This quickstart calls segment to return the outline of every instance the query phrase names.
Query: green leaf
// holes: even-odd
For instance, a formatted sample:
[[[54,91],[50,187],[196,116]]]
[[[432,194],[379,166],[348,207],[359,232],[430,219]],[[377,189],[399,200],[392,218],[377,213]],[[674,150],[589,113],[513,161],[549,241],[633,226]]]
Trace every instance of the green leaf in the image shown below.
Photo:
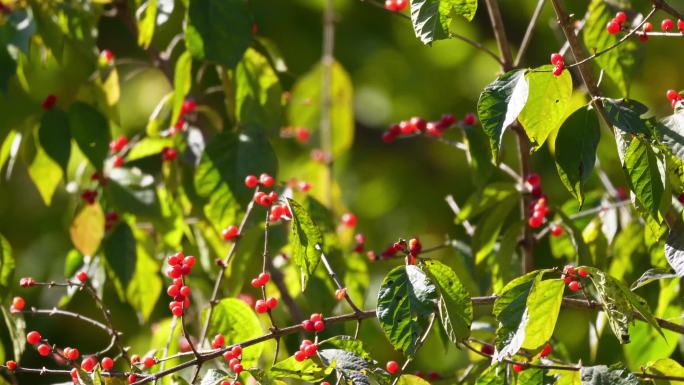
[[[43,149],[38,147],[35,155],[31,163],[28,168],[28,172],[37,188],[44,203],[48,206],[50,205],[54,194],[62,179],[63,172],[59,165],[49,157]]]
[[[200,385],[220,385],[220,383],[228,377],[228,373],[221,370],[215,369],[209,369],[202,378]]]
[[[151,156],[157,156],[162,152],[164,148],[170,148],[174,146],[173,140],[169,138],[153,137],[145,137],[136,143],[127,154],[126,158],[128,162]]]
[[[258,385],[288,385],[283,381],[277,380],[272,377],[265,371],[261,369],[257,368],[251,368],[247,370],[254,379]]]
[[[655,127],[656,134],[660,143],[664,145],[672,154],[680,160],[684,161],[684,110],[679,110],[681,111],[662,119]]]
[[[328,376],[334,369],[334,365],[326,367],[322,365],[318,359],[309,359],[299,362],[292,356],[275,364],[269,371],[269,375],[275,378],[287,378],[298,379],[309,382],[319,382]]]
[[[659,206],[663,195],[664,189],[656,155],[648,143],[637,137],[633,137],[625,154],[623,167],[625,171],[630,188],[634,193],[640,204],[655,218],[659,218]]]
[[[16,62],[9,53],[6,46],[0,49],[0,92],[7,93],[10,80],[16,74],[17,64]]]
[[[102,114],[92,107],[82,102],[76,102],[71,105],[68,111],[69,125],[71,131],[71,135],[85,156],[96,169],[101,169],[106,158],[109,149],[108,146],[111,139],[108,122]]]
[[[110,174],[110,178],[104,192],[108,202],[121,213],[128,212],[143,218],[160,218],[162,214],[159,199],[153,185],[146,184],[142,185],[134,181],[127,180],[128,176],[133,174],[129,169],[117,169]]]
[[[360,357],[352,352],[340,349],[324,349],[318,352],[322,361],[326,366],[334,365],[337,372],[345,381],[347,384],[358,385],[370,385],[371,383],[368,374],[372,369],[370,362]]]
[[[478,223],[472,238],[471,246],[475,256],[475,263],[479,264],[486,259],[494,250],[498,238],[506,219],[512,210],[518,203],[514,196],[510,196],[509,198],[503,201],[488,215],[483,217]]]
[[[477,8],[477,0],[411,0],[411,18],[416,36],[425,44],[430,44],[434,41],[448,38],[450,25],[454,17],[461,16],[470,22],[474,18]]]
[[[249,46],[252,39],[252,19],[245,0],[190,0],[187,13],[186,42],[188,50],[196,58],[216,62],[231,68],[235,67]]]
[[[414,375],[408,374],[402,374],[399,379],[397,383],[397,385],[430,385],[430,383],[425,380],[424,379]]]
[[[533,368],[529,368],[518,374],[517,381],[517,385],[552,385],[556,384],[556,380],[555,376],[547,375],[546,370],[542,369]]]
[[[320,230],[313,221],[308,213],[303,207],[293,200],[288,198],[288,202],[292,216],[291,237],[290,235],[291,251],[293,260],[300,270],[301,284],[302,292],[306,288],[309,278],[314,272],[320,260],[321,250],[315,246],[319,245],[323,247],[323,236]]]
[[[670,231],[664,249],[666,258],[669,264],[679,277],[684,277],[684,225],[680,220]]]
[[[641,383],[636,376],[623,367],[615,366],[608,367],[604,365],[598,365],[600,366],[580,367],[580,377],[582,385],[638,385]]]
[[[282,125],[283,108],[281,103],[282,91],[278,78],[267,59],[255,50],[250,48],[246,51],[244,56],[237,67],[235,75],[236,90],[235,97],[237,116],[239,122],[244,125],[255,124],[265,129],[271,133],[276,133]]]
[[[350,148],[353,143],[354,133],[353,89],[351,79],[349,75],[340,63],[333,61],[330,67],[330,93],[331,97],[330,114],[330,127],[332,138],[332,157],[336,157]],[[289,125],[293,127],[303,127],[309,129],[312,135],[310,140],[313,144],[318,142],[320,134],[322,98],[322,65],[319,63],[310,71],[298,79],[292,89],[292,95],[288,105],[287,114]]]
[[[644,373],[666,376],[684,377],[684,368],[676,361],[670,358],[663,358],[649,363],[644,367]],[[681,381],[669,380],[653,380],[656,385],[678,385],[682,383]]]
[[[150,256],[142,245],[138,244],[135,250],[135,271],[126,289],[126,299],[137,312],[140,319],[144,322],[148,321],[162,292],[163,282],[159,274],[159,264],[155,259]],[[107,251],[107,243],[105,243],[105,254]],[[120,249],[126,247],[123,245],[119,245]],[[118,227],[124,224],[120,223]]]
[[[473,171],[471,174],[475,184],[481,188],[489,179],[496,168],[492,161],[491,154],[487,137],[479,126],[467,126],[463,128],[465,136],[465,141],[468,151],[468,161]]]
[[[192,57],[188,51],[182,53],[176,62],[174,73],[174,88],[172,109],[171,122],[171,126],[174,127],[180,117],[180,113],[186,96],[190,91],[192,86]]]
[[[565,283],[559,279],[550,279],[536,283],[531,291],[527,299],[527,315],[528,319],[525,329],[525,335],[522,348],[530,350],[535,350],[541,347],[549,341],[552,337],[562,302]]]
[[[69,122],[67,114],[58,108],[54,108],[49,110],[42,116],[40,126],[38,131],[38,135],[40,146],[48,156],[60,166],[63,172],[67,173],[67,165],[70,157],[71,143],[71,135],[69,129]]]
[[[572,219],[571,219],[561,210],[556,210],[570,236],[570,238],[575,249],[576,250],[577,260],[581,264],[588,264],[592,261],[592,257],[589,248],[585,242],[581,229],[576,226]]]
[[[220,301],[214,309],[213,315],[211,319],[208,335],[223,334],[226,339],[226,345],[231,345],[264,335],[260,322],[253,310],[242,300],[235,298],[227,298]],[[256,365],[263,349],[264,344],[257,344],[243,349],[242,360],[243,366],[248,367]],[[206,317],[205,311],[202,318]]]
[[[635,290],[657,280],[675,278],[679,276],[668,269],[656,268],[651,268],[646,271],[631,285],[630,289]]]
[[[247,175],[265,172],[275,177],[277,168],[277,160],[269,142],[263,136],[257,135],[237,134],[229,132],[224,132],[213,137],[205,149],[194,177],[195,188],[200,196],[210,198],[209,204],[205,208],[205,213],[218,230],[236,222],[241,205],[246,205],[253,197],[254,191],[244,186],[244,179]]]
[[[0,235],[0,302],[10,292],[9,287],[12,282],[16,265],[12,252],[11,246],[4,236]]]
[[[103,243],[103,247],[104,255],[108,264],[115,274],[123,288],[127,288],[135,272],[137,260],[136,245],[136,241],[131,228],[126,222],[120,221],[106,238]]]
[[[8,310],[8,307],[4,306],[0,306],[0,311],[2,314],[12,343],[13,351],[13,357],[15,361],[21,358],[26,346],[26,324],[23,315],[11,315]]]
[[[518,194],[515,184],[504,182],[495,182],[486,186],[480,191],[474,192],[463,205],[461,208],[461,212],[456,216],[456,223],[459,224],[465,220],[471,219],[488,210],[496,206],[510,197]]]
[[[525,105],[528,98],[529,88],[527,80],[525,77],[525,70],[516,70],[504,74],[488,85],[480,95],[477,107],[478,114],[485,133],[487,134],[490,140],[490,145],[495,162],[499,162],[499,153],[504,132],[507,127],[515,122]]]
[[[147,0],[144,15],[138,23],[138,44],[144,48],[148,48],[152,41],[156,24],[158,0]]]
[[[392,345],[409,356],[415,356],[417,349],[417,343],[426,328],[425,321],[434,311],[438,295],[436,287],[420,269],[413,265],[398,267],[389,272],[383,281],[378,295],[377,308],[378,319],[382,328]]]
[[[572,78],[569,71],[565,71],[559,76],[555,76],[550,72],[539,72],[532,70],[525,75],[529,85],[529,94],[525,105],[518,118],[523,127],[535,150],[542,146],[551,132],[558,130],[567,114],[573,90],[572,83]],[[537,68],[539,70],[549,71],[552,67],[548,65]]]
[[[105,225],[104,214],[98,202],[93,204],[84,206],[79,213],[74,219],[70,228],[70,233],[72,242],[75,248],[84,255],[92,256],[98,249],[101,241],[104,235],[104,227]]]
[[[364,346],[362,341],[346,335],[338,335],[319,342],[319,345],[325,344],[329,344],[342,350],[348,351],[365,360],[371,360],[371,357]]]
[[[503,365],[490,365],[477,379],[474,385],[507,385],[506,371],[506,367]]]
[[[608,77],[616,84],[623,95],[627,95],[629,91],[629,81],[631,80],[636,62],[638,47],[634,39],[628,39],[595,59],[598,64],[605,72]],[[622,36],[606,33],[606,26],[620,9],[610,6],[602,0],[592,0],[587,11],[588,15],[583,32],[584,43],[588,50],[593,53],[600,51],[612,46],[617,43]]]
[[[439,294],[439,299],[438,306],[440,319],[440,323],[452,343],[457,344],[470,336],[470,328],[473,318],[473,308],[469,293],[461,283],[455,272],[448,266],[436,260],[427,260],[424,265],[427,273],[431,280],[437,286]]]
[[[575,112],[564,122],[559,131],[555,143],[557,169],[562,182],[572,195],[583,205],[584,199],[584,184],[589,177],[594,167],[600,134],[600,126],[594,111],[588,108],[581,108]]]
[[[614,127],[624,132],[637,135],[642,134],[647,135],[649,130],[641,116],[648,112],[648,107],[637,101],[628,99],[617,99],[603,98],[603,104],[608,122]]]

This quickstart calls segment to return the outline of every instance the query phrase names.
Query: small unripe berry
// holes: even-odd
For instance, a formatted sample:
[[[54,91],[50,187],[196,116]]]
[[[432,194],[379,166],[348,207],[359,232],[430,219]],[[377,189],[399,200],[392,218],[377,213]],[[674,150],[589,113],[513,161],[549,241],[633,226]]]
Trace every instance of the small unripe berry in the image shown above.
[[[386,364],[386,369],[390,374],[394,374],[398,372],[399,368],[399,364],[395,361],[388,361]]]
[[[668,18],[669,19],[664,19],[661,23],[661,29],[666,32],[668,32],[672,30],[674,26],[674,22],[672,20]]]
[[[581,289],[581,285],[580,282],[576,281],[573,281],[568,284],[568,288],[572,291],[575,292]]]
[[[109,65],[112,61],[114,56],[112,52],[106,49],[105,49],[100,52],[98,59],[98,63],[100,67],[105,67]]]
[[[109,357],[104,357],[101,361],[101,365],[102,369],[106,371],[110,371],[113,367],[114,365],[114,361]]]
[[[42,356],[48,356],[52,350],[50,346],[47,344],[40,344],[37,349],[38,353]]]
[[[88,281],[88,274],[84,271],[80,271],[76,276],[76,277],[80,282],[84,283]]]
[[[26,338],[28,343],[32,345],[35,345],[39,343],[42,339],[42,337],[40,333],[36,331],[32,331],[27,334]]]
[[[141,361],[141,357],[137,354],[135,354],[131,356],[130,360],[132,365],[136,365],[140,363]]]

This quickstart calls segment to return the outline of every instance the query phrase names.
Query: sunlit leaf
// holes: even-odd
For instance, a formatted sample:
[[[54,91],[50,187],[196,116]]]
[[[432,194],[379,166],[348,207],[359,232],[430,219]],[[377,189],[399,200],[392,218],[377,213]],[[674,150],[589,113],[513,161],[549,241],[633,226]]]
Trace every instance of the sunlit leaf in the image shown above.
[[[658,218],[659,212],[659,207],[664,190],[660,172],[656,155],[650,145],[641,139],[635,136],[631,141],[625,153],[623,167],[625,171],[630,188],[636,196],[636,198],[641,204],[654,218]]]
[[[436,40],[445,39],[449,37],[449,28],[453,18],[460,15],[470,22],[474,17],[477,9],[477,0],[411,0],[411,18],[416,36],[425,44],[429,44]]]
[[[426,260],[425,265],[426,271],[432,281],[436,284],[439,294],[439,310],[440,322],[447,335],[452,343],[456,344],[470,336],[470,328],[473,318],[473,309],[469,294],[454,271],[446,265],[436,260]]]
[[[269,371],[269,375],[275,378],[288,378],[297,379],[309,382],[319,382],[330,374],[334,369],[334,365],[325,367],[318,359],[309,359],[299,362],[292,356],[275,364]]]
[[[157,11],[157,0],[147,0],[145,4],[145,9],[143,17],[139,20],[138,25],[138,44],[146,49],[151,44],[154,33],[156,23]]]
[[[236,89],[235,94],[237,117],[241,124],[255,124],[274,134],[280,129],[283,114],[281,101],[282,91],[279,81],[270,64],[266,58],[253,49],[248,49],[237,67],[235,74]]]
[[[104,214],[98,202],[93,204],[84,206],[74,219],[71,225],[70,230],[71,239],[74,246],[78,251],[85,255],[92,255],[98,250],[100,243],[103,238],[105,225]]]
[[[226,340],[226,345],[230,345],[261,336],[264,332],[258,319],[255,312],[242,300],[234,298],[225,298],[215,306],[211,320],[208,335],[212,336],[219,333],[224,335]],[[242,359],[243,366],[248,367],[256,365],[264,347],[263,343],[243,348]],[[206,317],[206,310],[202,317]]]
[[[311,218],[308,212],[300,205],[292,199],[288,199],[288,203],[292,216],[292,223],[290,239],[293,260],[300,270],[302,292],[306,287],[310,277],[317,267],[320,260],[321,250],[316,247],[318,245],[323,246],[323,236],[320,230]]]
[[[192,84],[192,57],[189,52],[186,51],[180,56],[176,62],[174,73],[174,89],[171,122],[171,127],[175,126],[180,116],[181,109],[186,96],[190,91]]]

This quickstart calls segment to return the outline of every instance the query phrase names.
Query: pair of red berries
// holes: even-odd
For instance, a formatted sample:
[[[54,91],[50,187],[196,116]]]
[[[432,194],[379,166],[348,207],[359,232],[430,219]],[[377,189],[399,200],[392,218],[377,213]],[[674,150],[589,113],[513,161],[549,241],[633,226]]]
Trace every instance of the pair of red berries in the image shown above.
[[[107,212],[105,215],[105,230],[110,230],[119,219],[119,216],[117,212],[111,211],[112,212]]]
[[[395,242],[382,252],[381,255],[384,259],[387,259],[393,257],[399,252],[403,251],[404,249],[404,245],[400,242]],[[370,259],[370,254],[369,257]]]
[[[75,361],[80,357],[80,353],[78,349],[69,347],[67,347],[63,350],[63,354],[66,359],[70,361]]]
[[[177,149],[169,147],[164,147],[162,150],[162,160],[166,162],[170,162],[176,160],[178,155]]]
[[[133,365],[137,365],[141,363],[142,361],[143,366],[148,369],[156,365],[157,361],[156,357],[152,356],[147,356],[142,359],[139,355],[135,354],[131,356],[131,364]]]
[[[305,338],[302,342],[298,351],[294,355],[295,361],[301,362],[315,355],[318,349],[316,344],[309,340]]]
[[[395,361],[388,361],[386,364],[386,369],[388,373],[392,374],[396,374],[400,369],[400,368],[399,364]]]
[[[627,19],[627,14],[623,11],[619,11],[612,20],[607,23],[606,27],[608,34],[616,34],[620,32],[623,24]]]
[[[289,138],[294,137],[298,142],[303,144],[308,142],[310,138],[310,132],[307,128],[303,127],[297,127],[293,129],[292,127],[285,127],[281,129],[280,136],[283,138]]]
[[[291,219],[292,215],[289,206],[286,204],[279,205],[273,205],[270,210],[269,217],[269,222],[276,222],[281,219],[286,221]]]
[[[573,265],[566,265],[563,270],[562,278],[567,285],[568,289],[574,292],[579,291],[582,287],[579,281],[580,278],[584,278],[588,276],[588,272],[584,268],[580,267],[576,269]]]
[[[82,192],[81,197],[84,201],[90,205],[94,204],[97,198],[98,194],[99,193],[95,190],[89,190],[89,189]]]
[[[312,185],[309,183],[305,181],[299,181],[295,178],[290,178],[287,183],[288,187],[297,189],[301,192],[307,192],[311,189]]]
[[[672,107],[675,108],[677,104],[677,103],[681,102],[684,98],[676,90],[670,89],[666,91],[666,96],[668,100],[670,100]]]
[[[554,66],[552,72],[554,76],[560,76],[562,73],[565,67],[563,56],[559,53],[553,53],[550,58],[550,63]]]
[[[10,307],[10,313],[18,313],[24,310],[25,306],[25,301],[22,297],[16,296],[18,297],[14,297],[12,303]]]
[[[24,277],[20,279],[19,282],[20,287],[26,288],[35,286],[36,282],[34,278],[30,277]]]
[[[251,280],[251,285],[256,288],[261,287],[265,285],[269,282],[270,278],[269,274],[265,272],[261,272],[258,277]]]
[[[360,253],[364,251],[366,238],[365,237],[362,233],[357,233],[354,238],[355,242],[354,252]]]
[[[322,332],[325,328],[325,322],[321,313],[313,313],[308,320],[302,321],[301,325],[304,330],[310,332]]]
[[[255,188],[259,183],[264,187],[269,188],[273,186],[275,182],[275,179],[267,173],[262,173],[258,178],[254,175],[248,175],[245,179],[244,184],[249,188]]]
[[[127,137],[123,135],[111,141],[109,145],[110,151],[115,154],[120,152],[127,146],[129,142]]]
[[[239,236],[239,229],[236,225],[232,225],[225,228],[222,232],[222,238],[226,241],[231,241],[237,237]]]
[[[226,351],[223,355],[224,358],[228,363],[229,368],[235,373],[238,374],[242,372],[244,368],[241,363],[241,359],[242,349],[240,345],[232,347],[234,348]]]
[[[257,300],[255,304],[255,311],[260,314],[266,313],[270,310],[274,309],[278,304],[278,300],[274,297],[269,297],[269,298],[265,300],[261,299]]]
[[[265,192],[259,191],[255,193],[254,198],[254,202],[260,205],[265,206],[267,207],[272,205],[278,198],[278,196],[277,192],[273,191],[272,191],[268,194],[265,193]]]
[[[384,4],[385,9],[397,12],[402,11],[406,9],[408,5],[408,0],[386,0]]]

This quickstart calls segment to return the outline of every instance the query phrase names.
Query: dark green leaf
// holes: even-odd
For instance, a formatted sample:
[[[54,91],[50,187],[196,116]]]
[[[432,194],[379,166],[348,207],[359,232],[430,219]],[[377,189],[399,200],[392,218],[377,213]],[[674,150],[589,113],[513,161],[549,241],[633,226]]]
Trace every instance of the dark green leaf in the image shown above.
[[[674,273],[669,269],[655,268],[650,268],[642,274],[640,278],[638,279],[631,285],[630,289],[635,290],[657,280],[675,278],[679,276]]]
[[[624,157],[624,162],[623,166],[631,189],[639,202],[654,218],[658,218],[659,214],[659,207],[664,190],[660,172],[656,155],[648,143],[636,137],[631,140]]]
[[[12,343],[13,351],[13,359],[18,360],[21,358],[26,346],[26,324],[23,315],[11,315],[6,306],[0,306],[0,312],[2,313],[7,330],[9,332],[9,336]]]
[[[293,355],[288,358],[275,364],[269,371],[270,375],[275,378],[289,378],[298,379],[309,382],[319,382],[330,374],[335,369],[334,365],[327,367],[323,366],[318,359],[307,359],[301,362],[296,361]]]
[[[108,146],[111,139],[109,128],[106,118],[102,114],[92,107],[82,102],[76,102],[71,105],[68,112],[69,124],[71,135],[83,153],[95,168],[101,169],[106,158],[109,149]]]
[[[639,385],[640,383],[637,377],[626,369],[622,367],[599,365],[600,366],[582,367],[580,370],[581,385]]]
[[[436,287],[420,269],[412,264],[407,266],[400,266],[390,271],[384,279],[378,294],[377,316],[382,328],[392,345],[409,356],[415,355],[417,348],[417,342],[424,331],[426,319],[434,312],[438,295]]]
[[[0,302],[9,292],[9,288],[12,283],[16,264],[12,252],[11,246],[4,236],[0,235]]]
[[[473,170],[471,174],[476,185],[480,187],[488,181],[496,168],[492,161],[488,138],[479,126],[464,126],[465,142],[468,149],[468,161]]]
[[[134,184],[121,184],[118,182],[125,182],[124,180],[112,178],[110,173],[110,179],[105,189],[105,195],[109,202],[120,212],[128,212],[144,218],[157,218],[161,217],[161,208],[157,193],[152,185],[142,186]],[[120,171],[128,172],[128,170],[120,169]]]
[[[632,134],[642,134],[647,135],[649,131],[644,120],[640,117],[648,111],[648,107],[637,101],[628,99],[614,99],[604,98],[603,104],[607,119],[612,126],[617,128],[622,131]]]
[[[539,148],[543,145],[550,133],[556,131],[561,125],[567,114],[572,94],[572,78],[569,71],[564,71],[560,76],[556,76],[549,71],[552,67],[549,65],[537,68],[546,72],[532,70],[525,75],[529,84],[529,95],[524,107],[519,116],[519,120],[535,149]]]
[[[520,113],[523,109],[528,98],[529,88],[524,70],[515,70],[507,73],[501,76],[487,86],[481,94],[479,98],[477,109],[480,121],[486,134],[488,135],[492,152],[495,162],[499,162],[499,153],[503,136],[505,129],[515,121]]]
[[[292,257],[295,263],[300,268],[300,280],[302,291],[306,288],[309,278],[314,272],[320,260],[321,250],[316,246],[323,247],[323,236],[320,230],[313,221],[308,213],[303,207],[293,200],[288,198],[288,202],[292,216],[291,236],[290,237]]]
[[[57,108],[53,108],[48,111],[42,116],[40,126],[38,133],[39,141],[40,145],[47,155],[55,161],[62,169],[65,174],[67,170],[67,165],[69,160],[71,147],[71,135],[69,129],[69,122],[67,114],[63,111]]]
[[[282,90],[278,78],[266,58],[253,49],[248,49],[238,66],[235,74],[236,92],[235,96],[237,116],[240,124],[255,124],[273,133],[277,132],[282,124]]]
[[[438,306],[440,319],[440,323],[452,343],[457,344],[470,336],[470,327],[473,317],[473,311],[472,304],[469,293],[461,283],[455,272],[448,266],[436,260],[427,260],[424,265],[428,275],[438,288],[439,296],[439,301]]]
[[[215,308],[212,316],[208,335],[223,334],[226,339],[226,345],[230,345],[261,336],[263,332],[260,322],[253,310],[242,300],[235,298],[227,298],[220,301]],[[264,345],[262,344],[257,344],[244,349],[242,361],[244,367],[250,367],[257,364],[258,360],[261,355]],[[203,316],[206,317],[206,311]]]
[[[600,134],[600,127],[594,111],[588,108],[581,108],[575,112],[564,122],[559,131],[555,143],[557,169],[562,182],[570,192],[579,202],[581,207],[584,201],[584,184],[589,177],[594,167]]]
[[[477,0],[411,0],[411,18],[416,36],[425,44],[429,44],[436,40],[441,40],[449,37],[449,29],[453,18],[457,16],[463,16],[466,20],[471,21],[475,15],[477,8]]]
[[[126,288],[133,277],[135,271],[137,258],[136,249],[136,241],[129,225],[125,222],[121,221],[115,226],[111,232],[105,239],[103,243],[103,251],[108,264],[124,288]]]
[[[16,62],[8,52],[6,47],[0,47],[0,92],[6,93],[8,89],[10,79],[15,75],[17,66]]]
[[[616,84],[623,95],[627,95],[629,91],[629,85],[637,59],[638,48],[635,39],[628,39],[610,50],[601,56],[596,57],[596,61],[610,79]],[[588,50],[593,53],[604,50],[616,44],[621,37],[620,35],[606,33],[606,26],[620,9],[609,5],[602,0],[592,0],[587,11],[588,15],[583,32],[584,42]]]
[[[371,360],[371,357],[364,346],[362,341],[346,335],[339,335],[319,342],[319,345],[325,344],[329,344],[340,349],[353,353],[357,356],[366,360]]]
[[[235,67],[248,47],[252,39],[252,20],[245,0],[189,0],[186,32],[186,43],[188,50],[195,58],[216,62],[231,68]]]

